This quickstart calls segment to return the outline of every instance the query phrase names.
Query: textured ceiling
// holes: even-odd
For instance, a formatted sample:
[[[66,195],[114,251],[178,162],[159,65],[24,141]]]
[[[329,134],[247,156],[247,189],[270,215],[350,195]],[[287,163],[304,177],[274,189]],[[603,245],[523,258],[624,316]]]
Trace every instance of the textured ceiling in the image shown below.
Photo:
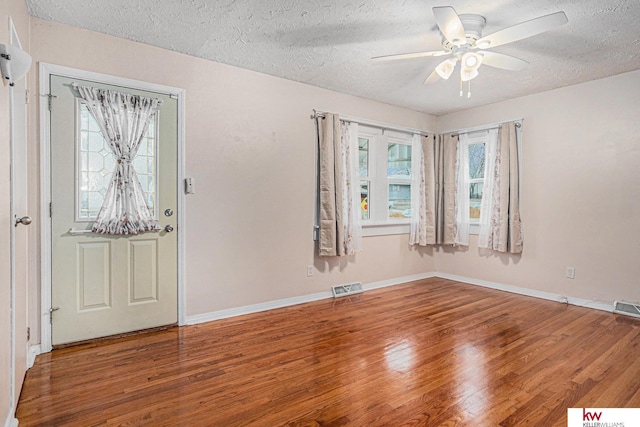
[[[437,2],[425,0],[110,0],[26,0],[32,16],[108,34],[280,77],[437,115],[630,71],[640,69],[640,0],[444,0]],[[526,70],[517,72],[500,70],[486,66],[480,67],[480,75],[472,81],[472,98],[459,98],[459,80],[454,78],[427,86],[421,84],[442,58],[425,58],[378,63],[371,62],[371,56],[427,50],[441,50],[441,42],[430,7],[452,5],[459,14],[474,13],[486,17],[485,35],[526,20],[562,10],[566,13],[569,23],[541,35],[495,48],[494,51],[516,56],[531,63]]]

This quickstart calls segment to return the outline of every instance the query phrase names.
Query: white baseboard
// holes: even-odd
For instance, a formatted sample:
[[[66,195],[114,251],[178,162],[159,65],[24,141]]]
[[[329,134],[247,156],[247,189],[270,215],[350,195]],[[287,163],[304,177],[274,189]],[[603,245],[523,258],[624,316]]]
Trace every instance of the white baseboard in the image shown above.
[[[574,297],[568,297],[558,294],[482,280],[439,272],[425,273],[363,284],[364,291],[371,290],[429,278],[436,277],[494,289],[542,299],[560,302],[609,312],[613,312],[613,306],[605,303]],[[328,291],[303,296],[283,299],[262,303],[227,309],[186,317],[186,324],[190,325],[243,315],[310,302],[333,297],[332,292]]]
[[[36,356],[42,354],[41,348],[40,344],[37,344],[30,347],[29,350],[27,361],[27,370],[31,368],[35,362]]]
[[[222,310],[190,316],[186,316],[186,324],[190,325],[259,312],[286,307],[333,297],[332,291],[327,291],[303,296],[283,299]],[[422,279],[434,277],[434,272],[401,277],[362,285],[365,291],[409,282]]]
[[[222,310],[195,315],[186,317],[186,324],[190,325],[243,315],[265,311],[319,300],[332,297],[332,293],[329,291],[307,295],[277,300]]]
[[[565,303],[588,308],[611,312],[613,311],[613,306],[605,303],[579,298],[573,297],[568,297],[563,295],[503,284],[477,279],[440,272],[436,272],[435,277],[442,278],[465,283],[503,291],[554,301]]]
[[[433,271],[428,273],[423,273],[415,275],[401,277],[392,279],[369,283],[367,284],[363,284],[363,288],[366,290],[370,290],[375,289],[406,283],[413,281],[436,277],[436,275]]]
[[[4,424],[5,427],[18,427],[19,422],[18,421],[14,416],[14,414],[13,409],[10,414],[8,414],[7,418]]]

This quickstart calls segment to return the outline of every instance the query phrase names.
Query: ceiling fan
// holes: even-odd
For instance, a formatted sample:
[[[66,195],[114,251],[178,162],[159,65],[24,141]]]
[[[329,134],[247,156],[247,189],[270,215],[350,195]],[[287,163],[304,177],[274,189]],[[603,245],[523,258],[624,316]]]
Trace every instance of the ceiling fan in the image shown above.
[[[545,32],[568,22],[566,14],[562,11],[529,20],[504,29],[483,37],[482,32],[487,21],[483,16],[475,14],[457,14],[452,6],[432,7],[436,23],[442,37],[443,50],[399,54],[380,56],[371,58],[376,61],[381,61],[427,57],[451,56],[436,66],[434,70],[423,83],[430,84],[442,78],[447,79],[451,76],[458,62],[460,62],[460,97],[463,93],[462,86],[464,82],[469,82],[479,74],[478,69],[482,64],[506,70],[517,71],[524,69],[529,63],[524,60],[508,55],[488,50],[489,49],[530,37]],[[470,88],[466,94],[470,98]]]

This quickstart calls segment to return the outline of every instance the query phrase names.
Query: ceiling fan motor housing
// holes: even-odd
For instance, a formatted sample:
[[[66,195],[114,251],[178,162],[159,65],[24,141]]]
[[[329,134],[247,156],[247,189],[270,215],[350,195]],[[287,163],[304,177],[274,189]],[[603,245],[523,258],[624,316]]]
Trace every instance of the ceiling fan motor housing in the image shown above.
[[[482,32],[486,24],[486,20],[483,16],[475,14],[462,14],[458,16],[463,25],[466,37],[466,44],[462,46],[471,47],[476,41],[482,37]],[[447,50],[453,50],[455,45],[448,41],[441,32],[443,47]]]

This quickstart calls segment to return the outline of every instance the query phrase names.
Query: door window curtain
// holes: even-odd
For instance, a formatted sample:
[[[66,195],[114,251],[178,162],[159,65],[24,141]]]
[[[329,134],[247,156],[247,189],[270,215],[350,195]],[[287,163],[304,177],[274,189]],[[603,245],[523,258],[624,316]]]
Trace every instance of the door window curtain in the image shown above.
[[[147,203],[139,180],[132,164],[148,126],[161,101],[153,98],[79,85],[74,85],[98,124],[102,134],[116,158],[116,165],[101,208],[92,228],[92,232],[113,235],[137,234],[147,231],[156,231],[160,229]]]
[[[362,229],[361,224],[359,171],[358,124],[342,120],[335,114],[325,113],[324,117],[320,116],[316,117],[318,133],[319,163],[319,256],[347,256],[352,255],[361,250]]]
[[[413,147],[412,158],[421,160],[412,164],[412,213],[410,239],[410,244],[422,246],[440,244],[453,246],[456,233],[455,210],[456,179],[455,170],[458,137],[449,133],[438,135],[431,134],[415,137],[420,139],[419,143],[414,142]]]
[[[516,122],[510,122],[502,124],[497,133],[496,146],[493,155],[486,160],[494,159],[491,165],[487,162],[485,174],[485,188],[487,188],[487,177],[492,181],[490,186],[491,194],[487,194],[487,189],[483,195],[482,207],[480,220],[481,224],[478,245],[479,247],[501,252],[520,254],[523,249],[523,238],[522,227],[519,210],[519,155],[517,141]],[[485,197],[487,201],[487,206],[485,210]]]

